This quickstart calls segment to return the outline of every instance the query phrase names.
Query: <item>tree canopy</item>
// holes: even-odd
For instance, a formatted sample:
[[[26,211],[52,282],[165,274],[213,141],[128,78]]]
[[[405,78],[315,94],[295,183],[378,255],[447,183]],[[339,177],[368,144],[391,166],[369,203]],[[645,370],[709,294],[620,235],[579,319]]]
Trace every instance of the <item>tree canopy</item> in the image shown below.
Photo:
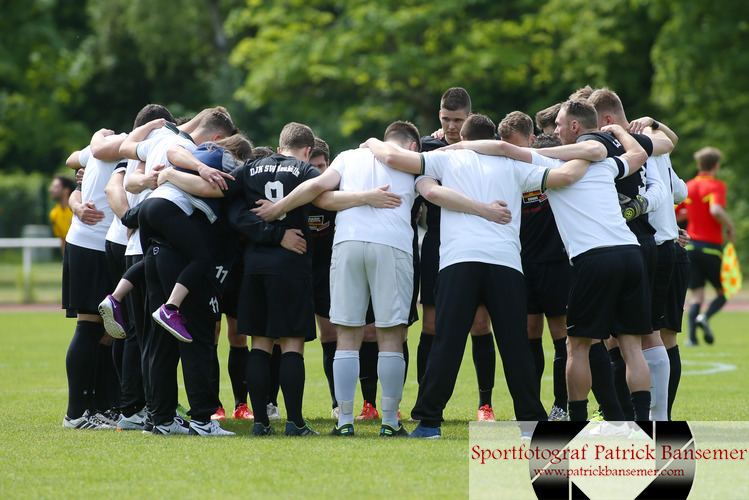
[[[411,119],[425,135],[439,126],[437,114],[440,95],[451,86],[464,86],[472,96],[474,111],[485,113],[497,122],[514,109],[530,114],[562,100],[580,86],[608,87],[620,94],[630,119],[649,114],[666,123],[682,138],[672,156],[677,172],[687,180],[697,171],[690,155],[707,144],[725,152],[723,174],[729,185],[729,207],[744,247],[749,248],[749,189],[739,180],[749,174],[749,164],[741,163],[739,114],[749,105],[749,10],[738,8],[734,0],[542,0],[381,1],[347,0],[177,0],[156,3],[140,0],[6,0],[0,20],[0,166],[5,171],[56,171],[70,151],[84,145],[93,131],[101,127],[128,130],[137,111],[149,101],[166,105],[176,116],[194,113],[204,107],[220,104],[229,108],[237,125],[258,145],[276,145],[279,130],[289,121],[305,122],[336,151],[356,146],[368,136],[379,136],[393,119]]]

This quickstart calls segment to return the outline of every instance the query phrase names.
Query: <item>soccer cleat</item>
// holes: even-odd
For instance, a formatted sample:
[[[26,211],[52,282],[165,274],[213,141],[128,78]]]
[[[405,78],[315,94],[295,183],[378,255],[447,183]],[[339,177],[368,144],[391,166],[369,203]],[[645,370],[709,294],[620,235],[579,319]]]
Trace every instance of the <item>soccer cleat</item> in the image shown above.
[[[158,425],[154,425],[152,432],[152,434],[157,435],[185,435],[189,434],[189,425],[185,426],[183,425],[175,419],[171,423],[167,424]]]
[[[281,416],[278,407],[272,403],[268,403],[267,408],[267,414],[269,419],[272,420],[280,420]]]
[[[600,437],[602,436],[619,437],[629,436],[632,432],[632,431],[626,422],[614,422],[602,421],[596,425],[596,427],[588,431],[588,437]]]
[[[569,417],[567,413],[563,408],[553,405],[548,417],[548,421],[569,421]]]
[[[408,437],[412,438],[438,439],[441,438],[441,427],[424,427],[420,422],[416,429]]]
[[[595,411],[589,421],[592,422],[600,422],[604,420],[604,417],[603,413],[600,409]]]
[[[192,420],[189,425],[189,435],[195,435],[212,437],[227,436],[232,436],[236,435],[235,433],[221,428],[219,424],[216,420],[211,420],[207,422],[200,422]]]
[[[255,422],[253,426],[252,434],[256,436],[268,436],[277,434],[275,431],[269,424],[266,428],[263,424],[259,422]]]
[[[340,408],[336,407],[331,410],[331,418],[337,421],[339,417],[339,409]]]
[[[241,419],[254,420],[254,415],[252,411],[248,407],[246,403],[242,403],[232,412],[232,419]]]
[[[111,409],[96,413],[95,415],[97,418],[113,428],[117,428],[120,415],[117,411]]]
[[[153,430],[154,427],[153,422],[151,415],[147,412],[146,413],[145,420],[143,429],[143,433],[146,434],[151,434]]]
[[[144,430],[146,425],[146,415],[142,413],[136,413],[128,417],[123,416],[125,415],[120,415],[117,426],[117,430],[123,431],[124,430]]]
[[[354,437],[355,433],[353,424],[344,424],[338,428],[337,424],[330,433],[331,436],[335,436]]]
[[[103,320],[104,327],[108,334],[114,338],[123,339],[126,337],[126,327],[122,312],[122,305],[111,295],[107,295],[103,301],[98,305],[98,310]]]
[[[477,413],[477,421],[495,421],[495,416],[492,408],[488,404],[484,404],[486,405],[480,407]]]
[[[82,416],[76,419],[71,419],[66,415],[63,421],[63,428],[81,430],[108,430],[115,429],[115,426],[112,426],[86,410]]]
[[[185,318],[177,311],[173,311],[166,308],[166,305],[163,305],[152,314],[153,319],[160,325],[179,340],[188,343],[194,341],[185,327]]]
[[[377,409],[371,404],[365,401],[364,406],[360,415],[356,417],[356,420],[362,420],[375,419],[379,418],[379,413]]]
[[[390,424],[382,424],[380,430],[379,437],[408,437],[409,435],[408,431],[400,424],[398,429],[393,428]]]
[[[297,427],[292,421],[287,421],[286,423],[285,436],[304,436],[319,435],[319,432],[313,430],[306,421],[303,427]]]
[[[704,332],[704,339],[707,344],[714,344],[714,336],[711,328],[709,324],[707,316],[704,314],[699,314],[696,318],[696,324],[702,328]]]
[[[219,406],[218,410],[211,416],[211,420],[222,420],[226,419],[226,416],[225,411],[223,407]]]

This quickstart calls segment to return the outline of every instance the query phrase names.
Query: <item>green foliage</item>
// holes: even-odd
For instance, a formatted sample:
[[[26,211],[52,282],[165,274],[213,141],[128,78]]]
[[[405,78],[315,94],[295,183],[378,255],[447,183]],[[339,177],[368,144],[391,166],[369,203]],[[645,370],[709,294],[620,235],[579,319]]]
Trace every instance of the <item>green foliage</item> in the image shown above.
[[[48,212],[52,205],[48,201],[47,187],[50,179],[37,172],[29,173],[3,173],[0,177],[0,237],[20,237],[22,226],[29,224],[48,224]]]

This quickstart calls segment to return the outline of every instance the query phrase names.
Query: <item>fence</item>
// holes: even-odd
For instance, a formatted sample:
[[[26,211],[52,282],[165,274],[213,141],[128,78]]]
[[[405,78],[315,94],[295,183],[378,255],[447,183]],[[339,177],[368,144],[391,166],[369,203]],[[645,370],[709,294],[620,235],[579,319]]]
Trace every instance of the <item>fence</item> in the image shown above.
[[[31,280],[31,273],[33,257],[32,249],[39,248],[59,248],[62,241],[58,238],[39,238],[30,237],[26,238],[0,238],[0,248],[22,248],[23,264],[23,303],[32,303]]]

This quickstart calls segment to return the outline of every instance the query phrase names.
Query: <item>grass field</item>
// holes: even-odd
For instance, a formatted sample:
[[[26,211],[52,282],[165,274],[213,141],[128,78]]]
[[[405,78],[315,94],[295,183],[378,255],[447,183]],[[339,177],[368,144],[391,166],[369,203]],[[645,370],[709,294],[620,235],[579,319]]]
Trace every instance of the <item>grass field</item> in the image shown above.
[[[180,497],[185,498],[209,497],[334,498],[468,498],[468,422],[476,417],[477,391],[469,347],[454,395],[446,411],[442,441],[378,439],[379,422],[357,423],[357,437],[344,440],[325,436],[332,426],[328,391],[321,364],[321,350],[318,342],[309,343],[306,354],[307,378],[304,413],[322,436],[309,438],[251,437],[251,423],[226,420],[223,426],[238,433],[237,438],[209,439],[184,436],[164,438],[132,432],[63,430],[61,424],[66,406],[65,352],[75,326],[74,320],[65,319],[61,311],[13,312],[0,310],[0,493],[0,498]],[[712,347],[681,348],[684,367],[681,389],[674,408],[674,418],[692,420],[745,420],[749,410],[746,385],[749,350],[745,337],[749,312],[724,311],[713,319],[717,340]],[[499,365],[493,402],[498,419],[509,420],[513,413]],[[406,419],[416,397],[415,363],[411,364],[402,407]],[[226,369],[227,344],[223,338],[220,351],[222,371],[221,399],[231,406],[232,396]],[[548,409],[551,402],[551,342],[545,342],[547,364],[541,397]],[[410,338],[411,353],[416,353],[419,325],[412,326]],[[497,491],[497,498],[515,498],[510,491]],[[181,401],[187,402],[182,388]]]

